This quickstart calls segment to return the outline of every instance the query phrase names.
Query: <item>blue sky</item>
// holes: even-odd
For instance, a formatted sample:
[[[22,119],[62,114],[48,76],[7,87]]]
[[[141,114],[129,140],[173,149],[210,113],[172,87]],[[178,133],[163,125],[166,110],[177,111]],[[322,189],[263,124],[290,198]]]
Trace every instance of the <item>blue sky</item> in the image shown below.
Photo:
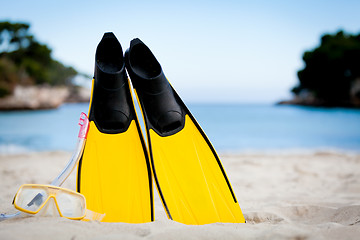
[[[353,33],[360,33],[359,13],[360,9],[360,1],[332,0],[308,1],[231,1],[227,0],[213,1],[189,1],[185,0],[176,2],[166,1],[72,1],[67,0],[57,1],[36,0],[32,1],[21,0],[11,1],[0,0],[0,20],[25,21],[31,23],[31,31],[39,41],[48,44],[53,50],[53,57],[75,68],[79,71],[92,75],[96,47],[104,32],[111,31],[115,33],[125,50],[129,45],[131,39],[138,37],[148,45],[160,62],[167,77],[185,101],[202,102],[273,102],[291,97],[290,90],[297,82],[296,72],[304,66],[301,59],[303,52],[317,46],[321,35],[325,33],[333,33],[340,29]]]

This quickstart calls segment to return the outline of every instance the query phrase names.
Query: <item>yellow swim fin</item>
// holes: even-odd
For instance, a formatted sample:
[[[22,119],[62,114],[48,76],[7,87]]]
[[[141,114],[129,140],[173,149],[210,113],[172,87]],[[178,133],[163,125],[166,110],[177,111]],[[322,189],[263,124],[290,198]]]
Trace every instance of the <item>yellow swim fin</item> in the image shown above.
[[[164,207],[170,219],[186,224],[205,224],[217,222],[244,223],[245,220],[224,169],[215,150],[195,119],[168,81],[165,76],[160,65],[148,47],[140,39],[135,39],[130,42],[130,47],[125,54],[126,67],[138,98],[146,127],[149,150],[153,174]]]
[[[152,179],[150,164],[145,144],[136,114],[128,79],[126,75],[123,54],[121,46],[113,33],[105,33],[97,48],[91,100],[89,110],[89,119],[90,123],[87,140],[82,157],[79,163],[77,183],[78,192],[82,193],[86,198],[88,210],[106,214],[102,221],[107,222],[141,223],[153,221],[153,208]]]

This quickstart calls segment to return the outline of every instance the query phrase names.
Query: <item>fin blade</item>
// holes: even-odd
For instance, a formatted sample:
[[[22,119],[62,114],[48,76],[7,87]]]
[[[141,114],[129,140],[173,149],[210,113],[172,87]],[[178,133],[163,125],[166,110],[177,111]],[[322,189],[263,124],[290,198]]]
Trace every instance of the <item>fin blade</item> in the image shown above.
[[[246,222],[244,218],[239,205],[234,199],[227,183],[226,178],[221,170],[217,160],[208,144],[194,122],[186,114],[185,127],[179,132],[170,136],[162,137],[150,129],[150,135],[154,168],[157,177],[160,184],[161,191],[172,216],[173,220],[188,224],[204,224],[216,222],[224,222],[241,223]]]
[[[152,209],[151,195],[149,187],[149,180],[147,167],[142,144],[140,140],[135,121],[133,120],[129,128],[126,132],[117,134],[105,134],[100,132],[97,128],[94,122],[90,122],[88,137],[84,152],[81,169],[80,189],[81,193],[85,195],[88,208],[96,212],[106,213],[103,222],[117,222],[140,223],[151,221]]]

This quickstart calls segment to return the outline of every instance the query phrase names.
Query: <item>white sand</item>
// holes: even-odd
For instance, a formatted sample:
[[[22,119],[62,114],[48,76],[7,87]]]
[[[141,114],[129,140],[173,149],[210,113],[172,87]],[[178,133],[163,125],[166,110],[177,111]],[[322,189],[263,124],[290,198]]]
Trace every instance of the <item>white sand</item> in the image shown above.
[[[168,220],[155,191],[155,222],[142,224],[108,223],[74,221],[55,217],[32,217],[13,219],[0,222],[0,239],[73,239],[171,239],[327,239],[360,239],[360,155],[330,152],[319,152],[302,154],[250,154],[228,155],[221,156],[223,164],[226,170],[246,219],[247,224],[226,224],[218,223],[200,226],[189,226]],[[13,210],[11,203],[14,195],[20,185],[24,183],[38,183],[49,184],[65,165],[70,157],[70,153],[58,152],[38,153],[14,156],[0,156],[0,212]],[[64,185],[75,190],[75,175],[74,172]]]

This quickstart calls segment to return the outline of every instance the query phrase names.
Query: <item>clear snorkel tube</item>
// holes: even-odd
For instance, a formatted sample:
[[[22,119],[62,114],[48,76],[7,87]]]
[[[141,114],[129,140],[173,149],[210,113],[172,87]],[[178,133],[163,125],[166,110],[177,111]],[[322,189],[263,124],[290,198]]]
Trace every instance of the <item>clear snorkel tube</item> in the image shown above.
[[[88,118],[86,114],[82,112],[80,116],[79,124],[80,126],[80,130],[78,135],[78,139],[77,143],[76,148],[71,158],[65,167],[62,171],[51,183],[51,185],[57,186],[61,186],[71,173],[75,167],[78,163],[82,155],[83,150],[85,146],[88,130],[89,126],[89,122]],[[0,221],[16,217],[20,215],[22,213],[19,211],[16,212],[11,214],[8,214],[0,213]]]
[[[51,183],[51,185],[57,186],[61,186],[67,178],[71,173],[79,161],[82,155],[83,149],[84,149],[88,130],[89,122],[88,118],[86,114],[82,112],[80,116],[79,124],[80,126],[80,130],[78,135],[78,139],[77,143],[76,148],[71,158],[68,163],[63,170]]]

